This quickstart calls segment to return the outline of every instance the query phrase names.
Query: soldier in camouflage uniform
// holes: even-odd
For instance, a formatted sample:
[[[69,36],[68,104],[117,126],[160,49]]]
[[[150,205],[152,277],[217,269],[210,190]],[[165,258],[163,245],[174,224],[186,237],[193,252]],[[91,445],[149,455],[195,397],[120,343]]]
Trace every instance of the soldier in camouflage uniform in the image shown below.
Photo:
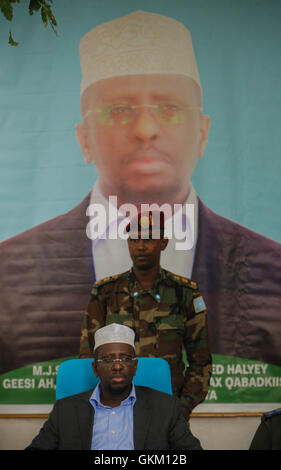
[[[128,241],[130,253],[133,261],[133,268],[124,273],[106,278],[95,283],[87,309],[83,319],[80,347],[80,358],[93,357],[94,335],[97,330],[107,324],[114,323],[121,323],[132,328],[135,332],[136,355],[142,357],[161,357],[167,360],[171,368],[172,383],[173,393],[182,399],[184,416],[188,419],[193,408],[204,400],[208,390],[212,361],[210,352],[207,326],[206,307],[196,282],[176,275],[161,268],[160,263],[160,252],[166,247],[168,240],[163,238],[163,224],[161,222],[161,238],[155,241],[159,244],[159,254],[155,259],[153,268],[157,275],[149,289],[144,288],[140,281],[139,270],[130,245],[132,241],[132,229]],[[183,348],[185,349],[188,365],[184,373],[185,366],[183,360]],[[148,226],[151,234],[152,220],[150,216]],[[150,276],[147,268],[144,272],[146,278]],[[150,235],[147,244],[154,242]],[[140,231],[140,215],[137,227]]]

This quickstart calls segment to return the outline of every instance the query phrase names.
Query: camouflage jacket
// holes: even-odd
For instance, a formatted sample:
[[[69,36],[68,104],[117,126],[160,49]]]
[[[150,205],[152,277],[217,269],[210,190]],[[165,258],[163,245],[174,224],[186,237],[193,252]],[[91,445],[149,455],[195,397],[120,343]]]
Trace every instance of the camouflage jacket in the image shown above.
[[[207,323],[206,308],[196,282],[161,269],[160,274],[155,283],[153,288],[147,291],[142,290],[131,270],[124,273],[106,278],[95,283],[92,291],[90,300],[83,320],[80,345],[80,358],[93,357],[94,335],[97,329],[109,323],[121,323],[134,329],[136,335],[135,339],[136,355],[142,357],[161,357],[167,360],[171,368],[172,383],[173,393],[181,398],[184,409],[184,414],[187,419],[195,406],[204,400],[208,390],[212,361],[209,346]],[[185,349],[188,363],[186,369],[183,358],[183,349]]]

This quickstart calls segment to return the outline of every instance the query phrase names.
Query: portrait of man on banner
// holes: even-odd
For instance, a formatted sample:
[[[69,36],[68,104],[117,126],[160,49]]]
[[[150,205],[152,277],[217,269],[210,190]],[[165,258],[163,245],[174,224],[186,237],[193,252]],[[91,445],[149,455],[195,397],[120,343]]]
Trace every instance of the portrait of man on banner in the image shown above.
[[[207,307],[212,353],[281,365],[281,295],[281,244],[212,211],[201,199],[190,180],[198,161],[203,157],[211,130],[211,116],[205,113],[201,83],[190,32],[183,23],[164,15],[142,11],[136,11],[102,24],[85,33],[80,42],[80,55],[82,78],[80,94],[81,106],[81,121],[76,126],[76,137],[86,163],[97,168],[98,179],[83,201],[71,210],[0,243],[0,271],[1,373],[37,362],[78,355],[82,317],[95,281],[130,269],[131,263],[126,240],[118,236],[118,227],[123,224],[133,206],[138,210],[144,205],[146,210],[154,204],[167,212],[172,227],[169,244],[162,259],[163,267],[179,275],[197,281]],[[99,206],[103,215],[97,229],[95,215]]]

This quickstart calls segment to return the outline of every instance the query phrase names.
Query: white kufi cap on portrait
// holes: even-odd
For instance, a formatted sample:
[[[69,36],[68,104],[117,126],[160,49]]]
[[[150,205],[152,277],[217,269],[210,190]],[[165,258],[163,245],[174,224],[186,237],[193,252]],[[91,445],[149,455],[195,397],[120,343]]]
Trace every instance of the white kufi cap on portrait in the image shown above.
[[[118,76],[142,74],[178,74],[187,76],[195,81],[201,89],[200,80],[193,48],[190,32],[182,23],[172,18],[163,15],[141,11],[137,11],[125,16],[107,22],[97,26],[83,36],[80,42],[80,60],[82,72],[81,95],[92,84],[100,80]]]

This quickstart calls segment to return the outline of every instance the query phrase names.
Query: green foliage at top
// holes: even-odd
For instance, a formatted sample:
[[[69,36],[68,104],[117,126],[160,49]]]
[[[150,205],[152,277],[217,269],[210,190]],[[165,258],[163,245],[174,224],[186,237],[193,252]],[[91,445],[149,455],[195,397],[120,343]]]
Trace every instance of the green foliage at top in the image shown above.
[[[30,0],[28,6],[29,15],[33,15],[35,11],[36,12],[41,12],[41,19],[45,28],[49,23],[55,34],[57,34],[56,25],[57,27],[57,22],[52,11],[51,7],[51,3],[53,3],[53,0]],[[4,17],[11,23],[13,19],[13,8],[15,3],[20,3],[22,0],[0,0],[0,9]],[[9,40],[9,44],[16,47],[19,43],[15,41],[12,36],[11,28],[10,24]]]

